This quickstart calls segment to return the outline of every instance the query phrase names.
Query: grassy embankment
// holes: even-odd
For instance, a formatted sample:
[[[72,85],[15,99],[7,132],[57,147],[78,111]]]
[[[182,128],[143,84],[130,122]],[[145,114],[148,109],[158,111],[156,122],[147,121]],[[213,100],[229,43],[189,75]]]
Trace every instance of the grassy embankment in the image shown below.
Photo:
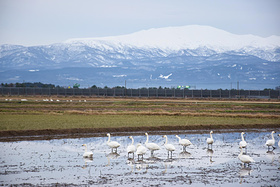
[[[10,101],[5,101],[3,97],[0,103],[0,131],[10,131],[58,129],[88,129],[113,128],[117,129],[126,128],[141,128],[143,129],[167,127],[177,129],[191,129],[228,128],[245,127],[243,128],[257,127],[261,128],[270,125],[280,127],[280,103],[278,100],[274,102],[262,101],[223,101],[219,100],[215,101],[210,100],[160,99],[125,99],[103,98],[91,98],[84,102],[84,99],[78,98],[72,102],[67,102],[65,98],[59,101],[47,102],[42,101],[42,98],[29,98],[26,102]]]

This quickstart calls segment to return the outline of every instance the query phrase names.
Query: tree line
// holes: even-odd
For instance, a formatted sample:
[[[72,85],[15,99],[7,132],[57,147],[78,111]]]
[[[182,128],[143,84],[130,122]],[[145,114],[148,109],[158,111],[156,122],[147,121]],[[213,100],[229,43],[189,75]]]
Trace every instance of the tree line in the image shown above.
[[[33,83],[29,82],[25,82],[23,83],[1,83],[1,87],[30,87],[34,88],[32,87],[43,88],[52,88],[59,87],[61,86],[56,86],[53,84],[46,84],[39,82],[35,82]]]
[[[31,88],[74,88],[79,89],[79,87],[80,85],[76,83],[72,87],[68,86],[68,87],[51,84],[46,84],[39,82],[35,82],[33,83],[29,82],[25,82],[23,83],[1,83],[0,87],[5,88],[3,87],[8,87],[13,88],[11,87],[24,88],[24,87]],[[94,85],[89,88],[98,89],[124,89],[127,87],[121,86],[116,86],[111,88],[107,86],[101,87],[99,87],[95,85]],[[164,87],[160,86],[158,87],[151,87],[145,88],[147,87],[140,88],[143,89],[185,89],[189,90],[189,88],[173,87]],[[275,90],[280,90],[280,86],[279,86],[275,88]],[[274,89],[268,88],[263,89],[266,90],[274,90]],[[224,90],[222,89],[216,89],[219,90]],[[233,90],[237,90],[235,89],[230,89]],[[202,90],[206,90],[208,89],[204,89]],[[224,89],[227,90],[229,89]],[[239,89],[242,90],[244,89]]]

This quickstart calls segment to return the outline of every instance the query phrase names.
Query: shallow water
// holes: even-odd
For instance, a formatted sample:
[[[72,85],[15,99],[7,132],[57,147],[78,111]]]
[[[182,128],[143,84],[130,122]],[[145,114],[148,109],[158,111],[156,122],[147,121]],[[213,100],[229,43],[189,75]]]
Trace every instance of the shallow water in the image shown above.
[[[98,185],[113,186],[117,185],[128,186],[149,186],[153,185],[162,186],[168,186],[172,185],[181,186],[215,186],[219,185],[234,186],[241,184],[247,186],[259,186],[274,185],[276,186],[280,184],[280,149],[278,146],[279,137],[277,132],[274,136],[276,140],[275,147],[278,147],[273,151],[268,151],[265,145],[266,140],[271,138],[271,129],[264,129],[247,131],[244,137],[248,144],[247,154],[251,156],[256,162],[244,168],[237,157],[240,152],[238,145],[241,140],[240,133],[235,132],[213,133],[214,142],[212,151],[207,149],[206,139],[210,135],[207,133],[200,133],[180,132],[179,136],[183,138],[187,138],[194,144],[187,148],[187,152],[182,152],[182,148],[178,143],[178,139],[172,133],[168,132],[168,143],[172,143],[176,148],[172,159],[168,158],[167,152],[163,146],[165,139],[160,135],[150,135],[149,140],[160,145],[162,149],[154,152],[154,158],[151,158],[150,152],[145,153],[143,161],[138,161],[136,155],[134,159],[128,159],[126,151],[126,147],[132,142],[127,136],[111,136],[111,141],[118,141],[121,145],[118,150],[118,154],[112,154],[110,149],[106,144],[107,138],[105,132],[103,137],[98,137],[74,139],[68,139],[36,141],[0,142],[1,153],[0,154],[0,184],[5,185],[19,184],[46,185],[64,184],[71,185]],[[92,151],[94,155],[92,160],[83,158],[84,147],[82,146],[85,142]],[[140,143],[144,144],[147,136],[143,135],[134,135],[135,144]],[[273,129],[279,133],[280,129]]]

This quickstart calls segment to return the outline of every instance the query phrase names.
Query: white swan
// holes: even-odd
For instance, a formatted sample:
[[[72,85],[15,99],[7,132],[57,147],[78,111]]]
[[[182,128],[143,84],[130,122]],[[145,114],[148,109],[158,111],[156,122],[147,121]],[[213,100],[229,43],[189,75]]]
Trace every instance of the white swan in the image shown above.
[[[171,159],[172,157],[172,152],[175,151],[175,148],[173,144],[168,144],[168,139],[166,135],[165,135],[162,137],[166,138],[166,142],[165,142],[164,146],[168,152],[168,158],[169,156],[169,152],[171,152]]]
[[[239,147],[246,148],[247,146],[246,140],[245,142],[243,135],[246,133],[242,132],[241,135],[242,141],[240,141],[239,146]]]
[[[153,156],[153,152],[157,150],[160,150],[160,148],[157,144],[153,143],[149,143],[148,141],[149,141],[148,133],[145,133],[145,134],[147,137],[147,139],[145,143],[146,147],[151,151],[151,156]]]
[[[206,143],[207,141],[208,147],[209,150],[209,145],[211,145],[211,149],[212,149],[212,145],[214,141],[212,135],[213,131],[210,131],[210,138],[207,138]]]
[[[128,157],[130,156],[128,155],[132,153],[133,155],[133,159],[134,157],[134,153],[136,150],[135,146],[134,145],[134,140],[132,136],[128,137],[132,140],[132,143],[127,147]]]
[[[276,148],[274,147],[273,147],[275,143],[275,140],[273,135],[275,132],[276,131],[272,131],[271,135],[272,137],[273,138],[266,141],[266,146],[268,146],[268,150],[270,145],[274,150]]]
[[[192,143],[187,139],[181,139],[177,134],[176,136],[179,140],[179,144],[183,146],[183,151],[186,151],[186,147],[190,145],[192,145]]]
[[[238,154],[238,159],[245,164],[249,164],[256,161],[252,160],[254,159],[252,158],[248,155],[243,155],[243,151],[241,146],[240,149],[241,147],[241,151],[239,155]]]
[[[118,142],[114,141],[110,141],[110,133],[107,134],[108,138],[107,145],[112,148],[112,152],[114,152],[113,149],[115,149],[115,153],[117,153],[117,149],[120,145]]]
[[[280,148],[280,141],[279,139],[278,145]],[[277,135],[280,137],[280,134]]]
[[[91,151],[87,151],[87,145],[85,144],[81,145],[85,147],[85,151],[83,155],[83,157],[88,158],[92,158],[93,156],[93,152]]]
[[[137,145],[136,155],[137,153],[138,157],[138,161],[139,159],[139,155],[141,155],[142,157],[142,161],[143,159],[143,155],[147,152],[147,151],[146,147],[142,146],[139,142]]]

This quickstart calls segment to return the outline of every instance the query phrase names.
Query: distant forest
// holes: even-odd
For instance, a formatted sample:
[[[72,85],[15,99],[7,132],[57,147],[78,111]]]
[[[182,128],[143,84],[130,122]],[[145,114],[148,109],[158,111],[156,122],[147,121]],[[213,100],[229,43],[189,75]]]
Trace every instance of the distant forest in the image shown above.
[[[23,83],[1,83],[0,87],[19,87],[36,88],[79,88],[80,86],[81,85],[77,84],[77,83],[72,86],[73,87],[67,86],[69,87],[62,86],[51,84],[46,84],[39,82],[30,83],[32,82],[25,82]],[[98,86],[94,85],[90,87],[93,88],[97,88],[101,89],[101,87],[96,87]],[[124,86],[120,87],[122,86],[117,86],[113,88],[125,88]],[[105,86],[104,88],[110,88],[106,86]]]
[[[27,82],[23,83],[1,83],[1,87],[31,87],[46,88],[52,88],[59,87],[61,86],[56,86],[52,84],[44,84],[40,82],[30,83],[31,82]]]

